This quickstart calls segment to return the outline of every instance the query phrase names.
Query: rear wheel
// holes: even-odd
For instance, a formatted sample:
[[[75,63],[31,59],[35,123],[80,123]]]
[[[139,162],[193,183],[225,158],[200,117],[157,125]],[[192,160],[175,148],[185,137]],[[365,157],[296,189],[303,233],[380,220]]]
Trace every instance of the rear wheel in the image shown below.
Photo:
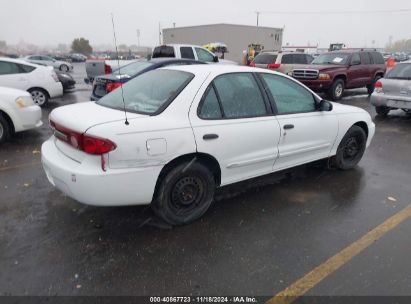
[[[383,117],[387,116],[390,111],[390,108],[389,108],[385,106],[376,106],[375,109],[378,115]]]
[[[370,96],[374,91],[376,82],[380,79],[381,79],[381,76],[376,76],[372,84],[368,85],[367,86],[367,91]]]
[[[185,162],[173,168],[163,177],[159,180],[159,184],[152,205],[153,211],[161,218],[171,225],[181,225],[189,223],[201,217],[208,209],[212,203],[216,185],[214,177],[212,173],[205,166],[200,163],[191,163]]]
[[[68,72],[69,71],[69,67],[67,65],[63,64],[60,66],[60,71],[64,72]]]
[[[353,168],[358,164],[362,157],[365,151],[367,138],[365,131],[361,127],[357,126],[352,126],[347,132],[341,141],[338,147],[336,155],[332,158],[333,165],[339,169],[343,170],[347,170]]]
[[[8,122],[4,116],[0,113],[0,144],[1,144],[8,140],[11,134],[11,128]]]
[[[29,91],[32,96],[34,103],[40,106],[46,105],[49,99],[48,94],[42,89],[36,88],[29,90]]]
[[[339,100],[342,98],[345,88],[345,84],[343,80],[344,79],[335,79],[331,87],[328,91],[328,94],[331,99],[335,101],[335,100]]]

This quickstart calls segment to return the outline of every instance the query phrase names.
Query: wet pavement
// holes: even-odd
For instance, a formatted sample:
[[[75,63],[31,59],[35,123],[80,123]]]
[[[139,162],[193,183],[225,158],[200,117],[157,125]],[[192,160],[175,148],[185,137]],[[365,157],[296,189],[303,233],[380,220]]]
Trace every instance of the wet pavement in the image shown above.
[[[411,116],[396,110],[384,119],[376,117],[364,90],[350,91],[341,103],[363,107],[373,116],[376,124],[376,135],[359,166],[350,171],[325,170],[322,163],[297,168],[287,172],[267,176],[220,189],[214,204],[202,219],[187,226],[172,228],[158,220],[147,206],[112,208],[99,208],[82,205],[63,195],[49,184],[41,168],[39,151],[42,144],[51,134],[47,121],[48,114],[54,107],[87,100],[90,94],[90,86],[83,84],[84,65],[75,63],[74,77],[78,83],[76,91],[50,103],[43,111],[43,127],[19,134],[0,148],[0,295],[250,295],[271,296],[282,290],[323,262],[411,203]],[[309,291],[310,295],[411,295],[411,244],[409,219],[390,232]]]

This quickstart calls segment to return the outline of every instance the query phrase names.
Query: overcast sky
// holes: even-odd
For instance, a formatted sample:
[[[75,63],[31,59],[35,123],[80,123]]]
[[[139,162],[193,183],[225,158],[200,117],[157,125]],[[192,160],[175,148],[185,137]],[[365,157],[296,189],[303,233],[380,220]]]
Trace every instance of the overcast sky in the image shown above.
[[[411,2],[407,0],[337,0],[254,0],[250,1],[236,0],[203,1],[189,0],[171,0],[143,1],[123,0],[119,1],[107,0],[1,0],[0,29],[0,40],[6,40],[10,45],[23,41],[40,45],[52,45],[60,43],[70,43],[75,37],[84,37],[90,40],[92,45],[111,44],[113,40],[110,12],[114,13],[116,25],[118,43],[137,44],[137,29],[140,29],[140,44],[150,46],[158,44],[158,24],[165,28],[173,26],[173,21],[177,26],[186,26],[215,23],[229,23],[251,25],[256,25],[256,11],[260,11],[260,26],[285,27],[283,44],[318,44],[325,47],[331,42],[345,42],[348,47],[385,46],[391,34],[394,40],[411,38]],[[401,9],[401,12],[358,13],[366,11],[384,11]],[[273,14],[273,12],[301,12],[306,14]],[[327,14],[344,10],[345,14]],[[320,14],[316,12],[328,12]]]

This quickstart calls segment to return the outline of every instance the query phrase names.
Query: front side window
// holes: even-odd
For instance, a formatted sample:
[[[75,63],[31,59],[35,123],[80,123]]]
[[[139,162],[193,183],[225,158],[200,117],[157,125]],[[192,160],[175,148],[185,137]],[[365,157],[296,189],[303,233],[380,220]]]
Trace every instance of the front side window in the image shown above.
[[[181,58],[190,59],[195,59],[194,53],[192,47],[180,47]]]
[[[358,53],[354,53],[356,54],[353,54],[351,61],[352,66],[353,65],[357,65],[361,64],[361,62],[360,55]]]
[[[233,73],[219,76],[213,82],[217,92],[225,118],[239,118],[258,117],[266,115],[267,111],[263,97],[255,79],[251,73]]]
[[[10,62],[0,62],[0,75],[4,75],[15,74],[21,73],[21,72],[17,64]]]
[[[316,111],[316,105],[314,97],[311,92],[295,82],[284,77],[276,75],[262,73],[261,76],[265,83],[274,100],[275,105],[274,103],[273,107],[277,109],[278,114],[285,114],[300,113],[311,112]]]
[[[123,85],[125,107],[126,111],[144,114],[154,114],[161,111],[171,103],[189,83],[193,79],[194,75],[187,72],[171,70],[153,70],[131,80]],[[108,94],[95,103],[122,111],[124,107],[122,96],[122,90],[120,88]]]
[[[213,62],[214,60],[214,56],[212,54],[205,50],[200,48],[195,48],[196,53],[198,58],[198,60],[209,62]]]

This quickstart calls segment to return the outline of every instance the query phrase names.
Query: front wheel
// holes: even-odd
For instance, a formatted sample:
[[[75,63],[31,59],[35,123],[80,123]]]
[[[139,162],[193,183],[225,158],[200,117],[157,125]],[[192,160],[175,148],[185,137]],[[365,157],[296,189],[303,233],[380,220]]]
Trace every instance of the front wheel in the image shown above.
[[[336,79],[333,83],[331,87],[328,92],[329,97],[334,101],[339,100],[342,98],[345,88],[345,84],[343,80],[341,79]]]
[[[365,131],[361,127],[357,126],[352,126],[347,132],[341,141],[338,147],[336,155],[333,157],[332,161],[333,165],[339,169],[344,170],[351,169],[357,165],[361,159],[365,151],[367,138]]]
[[[29,90],[29,91],[32,96],[34,103],[40,106],[46,105],[49,99],[48,95],[45,91],[41,89],[36,88]]]
[[[198,219],[206,212],[212,203],[216,185],[214,177],[212,173],[201,163],[191,162],[189,163],[183,163],[175,167],[169,171],[159,180],[159,184],[153,201],[151,206],[156,215],[172,225],[181,225],[189,223]]]
[[[10,126],[8,122],[2,114],[0,112],[0,144],[5,143],[3,142],[7,141],[11,134],[11,130]]]

